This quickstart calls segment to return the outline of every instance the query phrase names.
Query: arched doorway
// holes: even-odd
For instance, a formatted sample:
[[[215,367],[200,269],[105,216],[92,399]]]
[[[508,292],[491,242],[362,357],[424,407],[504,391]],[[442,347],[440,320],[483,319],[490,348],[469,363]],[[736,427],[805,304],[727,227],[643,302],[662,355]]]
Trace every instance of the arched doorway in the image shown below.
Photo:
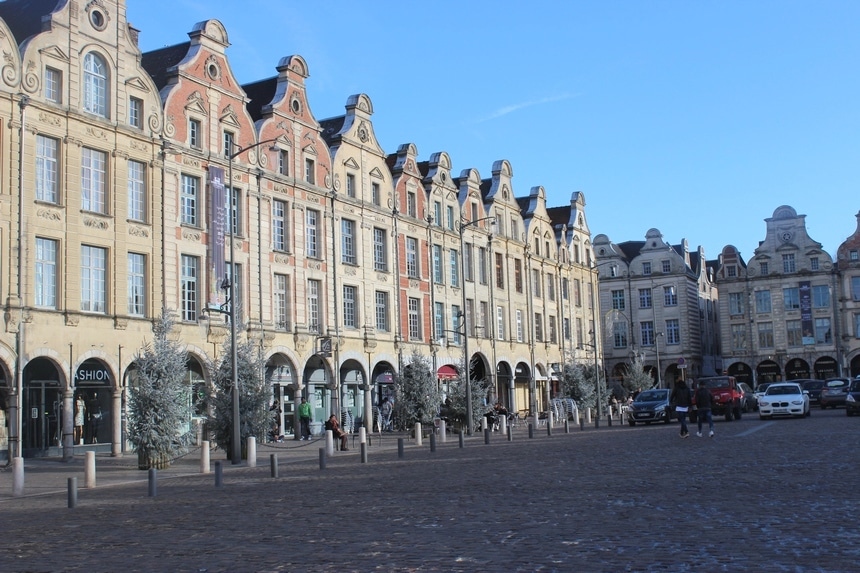
[[[30,361],[24,368],[23,374],[22,419],[22,457],[58,455],[62,437],[62,385],[60,371],[52,360],[45,358],[37,358]],[[77,413],[75,422],[80,421],[82,427],[85,421],[85,411],[81,409],[79,421]],[[86,396],[82,396],[82,404],[86,404]]]
[[[303,384],[306,390],[307,397],[312,409],[311,433],[319,436],[322,432],[324,422],[329,416],[331,408],[331,387],[332,376],[327,364],[322,357],[315,355],[308,360],[303,373]]]
[[[295,436],[295,430],[298,426],[297,414],[297,405],[299,397],[296,391],[296,379],[293,366],[287,357],[282,354],[276,354],[268,359],[265,368],[266,383],[271,386],[273,395],[273,403],[278,404],[273,414],[277,428],[278,436]]]
[[[832,357],[826,356],[818,359],[814,362],[815,377],[819,379],[826,379],[836,377],[839,375],[838,362]]]
[[[340,369],[341,390],[342,394],[340,403],[341,407],[340,419],[343,429],[349,433],[363,423],[364,389],[364,373],[362,365],[357,360],[345,360]]]
[[[730,365],[727,370],[728,375],[735,377],[738,382],[744,382],[753,387],[753,382],[752,369],[748,364],[741,362],[737,362]]]
[[[793,380],[810,378],[810,368],[808,363],[804,360],[800,358],[795,358],[788,361],[785,366],[786,380]]]
[[[850,375],[852,378],[860,376],[860,353],[851,359],[849,368],[850,370]]]
[[[530,403],[529,398],[530,392],[531,370],[530,366],[523,362],[518,362],[514,371],[514,402],[513,406],[517,411],[530,410]]]
[[[496,384],[498,400],[509,410],[513,407],[513,385],[514,380],[511,369],[508,363],[504,362],[498,362],[496,369]]]
[[[778,364],[772,360],[766,360],[761,362],[760,362],[756,368],[757,383],[774,382],[781,380],[782,376],[781,370]]]

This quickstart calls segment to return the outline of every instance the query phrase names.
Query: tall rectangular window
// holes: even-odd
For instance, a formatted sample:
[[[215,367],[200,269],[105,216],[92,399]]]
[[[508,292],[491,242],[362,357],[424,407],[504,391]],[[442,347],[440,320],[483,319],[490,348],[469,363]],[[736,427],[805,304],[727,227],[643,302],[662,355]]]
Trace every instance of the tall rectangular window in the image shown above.
[[[449,230],[455,230],[455,224],[456,220],[453,206],[449,205],[446,208],[446,225]]]
[[[654,323],[650,321],[644,321],[640,323],[640,341],[642,346],[653,346],[655,343],[655,338]]]
[[[500,289],[505,289],[505,276],[504,261],[504,257],[502,253],[495,253],[495,277],[496,287]]]
[[[444,303],[440,302],[434,302],[434,332],[436,339],[444,336],[445,325],[444,318],[445,315],[444,310]]]
[[[674,286],[663,286],[663,303],[665,307],[673,306],[677,306],[678,302],[676,290]]]
[[[476,336],[480,335],[485,338],[489,338],[490,337],[489,307],[488,303],[485,301],[480,301],[478,307],[478,312],[476,330]]]
[[[549,342],[553,344],[557,344],[557,333],[556,320],[555,316],[551,315],[547,317],[547,321],[549,334]]]
[[[146,168],[144,163],[132,160],[128,160],[128,219],[135,221],[144,221],[146,216]]]
[[[760,265],[760,274],[763,276],[769,275],[769,266],[767,262],[761,262]]]
[[[613,334],[613,338],[614,348],[626,348],[628,344],[628,325],[626,321],[617,321],[612,324]]]
[[[542,298],[542,284],[540,270],[538,269],[532,269],[533,287],[532,292],[532,296],[536,298]]]
[[[129,97],[129,106],[128,115],[129,125],[138,129],[142,128],[143,124],[143,102],[141,99],[134,97]]]
[[[318,227],[319,219],[319,211],[311,209],[306,209],[306,252],[308,257],[319,258],[319,231]]]
[[[379,183],[371,183],[371,198],[373,205],[377,206],[381,206],[382,199],[381,198],[381,189]]]
[[[313,159],[307,158],[305,160],[305,181],[310,184],[315,184],[315,163]]]
[[[55,103],[62,103],[62,74],[59,70],[49,67],[45,67],[43,93],[46,100]]]
[[[818,271],[820,269],[820,265],[819,258],[817,257],[810,257],[810,270],[814,271]]]
[[[108,78],[107,66],[102,57],[92,51],[85,55],[84,62],[83,109],[87,112],[105,118],[107,117],[108,93],[108,86],[107,82]]]
[[[547,296],[550,301],[555,301],[556,296],[555,295],[555,275],[548,273],[546,282],[547,292]]]
[[[543,342],[543,318],[541,313],[535,313],[534,318],[534,324],[535,340],[538,342]]]
[[[225,130],[223,133],[223,154],[225,157],[229,157],[234,154],[235,145],[234,140],[235,138],[234,133]]]
[[[582,348],[584,343],[584,336],[583,323],[582,318],[577,317],[575,322],[576,334],[576,340],[579,341],[579,347]]]
[[[666,322],[666,340],[667,344],[671,345],[675,345],[680,344],[680,325],[678,319],[667,319]]]
[[[322,318],[320,301],[321,281],[314,279],[307,280],[307,312],[308,324],[310,331],[322,334]]]
[[[787,345],[790,347],[802,346],[802,324],[800,320],[786,320],[786,333]]]
[[[106,153],[88,148],[83,148],[81,163],[81,188],[82,210],[100,213],[106,213]]]
[[[406,237],[406,254],[407,276],[411,278],[419,278],[418,243],[417,239],[410,237]]]
[[[790,288],[784,288],[783,290],[784,306],[785,310],[795,310],[800,308],[800,299],[799,288],[795,287]]]
[[[579,279],[574,279],[574,303],[576,307],[582,307],[581,283]]]
[[[279,174],[285,176],[289,176],[290,172],[289,165],[289,151],[287,150],[279,149],[277,153],[277,166]]]
[[[229,203],[228,207],[230,215],[230,223],[231,227],[229,231],[233,233],[236,236],[241,236],[242,229],[241,224],[242,219],[241,204],[241,190],[237,188],[227,188],[227,200]]]
[[[517,342],[523,342],[523,337],[524,335],[522,310],[517,309],[515,313],[515,320],[516,336]]]
[[[415,192],[407,192],[407,215],[414,218],[417,217],[417,197]]]
[[[497,306],[496,309],[497,333],[497,340],[505,340],[505,323],[504,308],[501,306]]]
[[[458,345],[462,344],[462,339],[460,327],[461,316],[460,318],[461,308],[459,305],[452,305],[451,310],[451,322],[450,329],[452,332],[454,343]]]
[[[36,140],[36,200],[41,201],[55,203],[59,203],[58,190],[58,153],[59,141],[53,138],[37,135]]]
[[[773,348],[774,346],[773,324],[770,322],[758,322],[758,339],[760,348]]]
[[[129,314],[133,316],[145,316],[146,298],[145,263],[145,255],[136,253],[128,253],[127,261],[128,267],[127,287],[128,303],[127,309]]]
[[[450,249],[449,254],[449,263],[451,280],[450,283],[452,287],[460,287],[459,259],[459,252],[454,249]]]
[[[376,330],[382,332],[389,332],[388,310],[389,306],[388,301],[389,296],[387,292],[381,291],[375,291],[375,298]]]
[[[341,254],[342,262],[346,264],[356,264],[356,226],[355,221],[347,219],[341,219]]]
[[[442,265],[442,246],[433,244],[432,246],[433,266],[433,277],[434,283],[439,284],[444,283],[444,277]]]
[[[515,286],[515,290],[518,294],[523,292],[522,261],[519,259],[514,259],[514,270]]]
[[[812,303],[814,308],[830,308],[830,288],[826,285],[818,285],[816,286],[812,286]]]
[[[746,337],[747,329],[745,324],[732,324],[731,327],[732,350],[746,350]]]
[[[287,251],[287,207],[285,201],[274,200],[272,204],[272,231],[273,235],[272,240],[273,249],[277,251]]]
[[[354,198],[356,197],[356,178],[354,174],[348,173],[346,176],[346,193],[347,197]]]
[[[792,273],[796,271],[796,267],[795,256],[793,253],[788,253],[786,254],[782,254],[783,268],[783,273]]]
[[[198,178],[183,174],[181,177],[181,223],[186,225],[197,226],[198,222],[199,182]]]
[[[441,227],[443,226],[442,213],[442,204],[438,201],[434,201],[433,205],[434,207],[434,221],[435,225]]]
[[[349,285],[343,285],[343,325],[348,328],[356,328],[358,324],[357,291],[357,287]]]
[[[855,338],[860,338],[860,313],[854,313],[853,317],[854,321],[854,334]]]
[[[464,243],[464,279],[468,282],[474,282],[474,266],[473,245],[470,243]],[[860,287],[858,287],[858,292],[860,292]]]
[[[479,252],[478,263],[478,275],[480,284],[485,285],[487,284],[487,266],[488,262],[487,257],[487,249],[484,247],[479,247],[478,254]]]
[[[743,297],[743,293],[729,293],[729,309],[730,315],[742,315],[744,312]]]
[[[770,291],[768,290],[755,291],[755,295],[756,313],[769,313],[772,311]]]
[[[625,310],[625,294],[623,290],[619,289],[620,290],[612,290],[611,293],[612,308],[616,310]]]
[[[408,332],[410,340],[422,340],[421,329],[420,302],[418,298],[409,297],[408,300]]]
[[[276,329],[289,331],[291,327],[289,316],[289,303],[290,299],[289,284],[289,279],[287,275],[274,273],[273,290],[273,318]]]
[[[643,262],[642,265],[642,269],[643,275],[651,275],[652,273],[652,266],[650,262]]]
[[[860,276],[851,276],[851,297],[853,301],[860,301]]]
[[[81,311],[104,313],[106,308],[106,267],[107,257],[106,250],[102,248],[82,245],[81,250]]]
[[[199,293],[198,289],[199,271],[199,258],[194,256],[186,255],[182,255],[181,260],[181,291],[182,321],[192,322],[197,320]]]
[[[662,273],[667,274],[671,272],[671,261],[669,260],[663,260],[662,259],[661,264]]]
[[[35,306],[47,308],[56,308],[57,294],[57,241],[43,238],[36,238],[35,251]]]
[[[814,323],[815,331],[815,340],[816,344],[828,344],[832,343],[831,322],[829,318],[816,318]]]
[[[652,290],[649,288],[645,288],[643,289],[639,289],[639,308],[643,309],[647,309],[652,308]]]
[[[375,227],[373,230],[373,252],[374,270],[381,272],[388,272],[387,257],[387,234],[385,229]]]
[[[201,141],[201,121],[194,119],[189,119],[188,126],[188,143],[190,147],[198,149],[202,146]]]

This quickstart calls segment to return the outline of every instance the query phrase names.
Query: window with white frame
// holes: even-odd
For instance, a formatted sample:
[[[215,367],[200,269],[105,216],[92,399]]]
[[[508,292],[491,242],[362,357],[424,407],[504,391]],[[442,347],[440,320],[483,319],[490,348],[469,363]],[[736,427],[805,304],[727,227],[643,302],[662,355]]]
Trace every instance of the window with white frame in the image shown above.
[[[289,165],[289,151],[284,149],[278,149],[277,154],[277,169],[279,174],[285,176],[289,176],[290,172]]]
[[[434,209],[434,222],[436,226],[442,227],[444,223],[442,219],[442,203],[439,201],[434,201],[433,205]]]
[[[39,134],[36,138],[36,200],[55,204],[59,202],[58,185],[58,158],[59,140]]]
[[[761,262],[759,266],[760,266],[760,274],[763,276],[769,275],[769,266],[767,262]]]
[[[445,336],[444,327],[445,323],[444,318],[445,315],[444,310],[444,303],[440,302],[434,302],[434,333],[437,340]]]
[[[380,272],[388,272],[387,255],[387,233],[385,229],[374,227],[373,230],[373,252],[374,270]]]
[[[616,310],[625,310],[625,295],[624,290],[618,289],[611,291],[611,296],[612,308]]]
[[[746,341],[747,329],[745,324],[732,324],[731,327],[732,350],[746,350]]]
[[[814,271],[818,271],[820,268],[819,258],[817,257],[811,257],[810,260],[810,270]]]
[[[758,339],[760,348],[774,348],[774,341],[773,326],[772,322],[758,322]]]
[[[628,344],[628,324],[624,321],[615,321],[612,326],[613,330],[613,340],[614,348],[626,348]]]
[[[201,128],[201,122],[196,119],[189,119],[188,124],[188,143],[190,147],[198,149],[202,147],[201,138],[202,131]]]
[[[784,306],[785,310],[796,310],[800,308],[800,295],[799,288],[795,287],[790,288],[784,288],[783,291]]]
[[[851,276],[851,295],[853,301],[860,301],[860,276]]]
[[[55,240],[37,237],[35,245],[35,297],[34,302],[35,306],[45,308],[56,308],[57,298],[57,260],[58,244]]]
[[[793,253],[782,253],[783,271],[785,273],[792,273],[796,271],[796,267],[795,256]]]
[[[46,100],[55,103],[62,103],[62,72],[56,69],[49,67],[45,68],[44,76],[43,95]]]
[[[356,328],[359,323],[357,301],[357,287],[350,285],[343,285],[343,325],[347,328]]]
[[[828,285],[816,285],[812,287],[812,300],[813,308],[830,308],[830,289]]]
[[[288,250],[287,236],[287,207],[286,202],[278,200],[274,200],[272,204],[272,242],[274,250],[285,252]]]
[[[642,265],[643,275],[651,275],[652,273],[652,267],[650,262],[643,262]]]
[[[315,161],[310,158],[305,158],[305,181],[310,184],[315,184]]]
[[[273,281],[273,316],[275,328],[282,330],[289,331],[291,327],[289,308],[290,295],[289,288],[289,278],[287,275],[275,273]]]
[[[455,230],[455,224],[456,220],[453,206],[449,205],[446,208],[446,218],[447,228],[452,231]]]
[[[417,217],[417,197],[415,192],[407,192],[407,215],[411,217]]]
[[[663,273],[667,274],[671,272],[671,261],[669,260],[662,260],[661,263],[661,268]]]
[[[128,117],[129,125],[135,128],[139,129],[143,127],[143,101],[139,98],[131,96],[129,99],[129,104]]]
[[[356,252],[356,225],[355,221],[347,219],[341,219],[341,257],[343,263],[353,265],[357,263]]]
[[[128,160],[128,218],[133,221],[145,221],[146,215],[146,167],[144,163],[132,160]]]
[[[83,210],[98,213],[106,213],[106,153],[88,148],[82,148],[81,163],[81,197]]]
[[[453,340],[456,345],[462,344],[462,340],[460,327],[461,315],[461,307],[458,305],[452,305],[451,310],[451,325],[450,329],[452,332]]]
[[[104,248],[82,245],[81,250],[81,311],[104,313],[106,308],[106,270],[107,254]]]
[[[523,337],[524,335],[522,310],[515,310],[515,318],[516,338],[518,342],[523,342]]]
[[[816,344],[828,344],[832,343],[831,323],[830,318],[816,318],[814,323],[815,333],[815,340]]]
[[[181,217],[181,223],[186,225],[197,226],[198,220],[199,186],[200,182],[199,178],[184,174],[181,175],[181,195],[180,199]]]
[[[93,52],[88,52],[84,58],[83,106],[86,112],[102,117],[107,117],[108,113],[107,107],[108,103],[107,85],[108,72],[105,60],[99,55]]]
[[[678,302],[677,294],[675,286],[663,286],[663,303],[665,307],[677,306]]]
[[[729,293],[729,309],[730,315],[742,315],[744,312],[744,297],[743,293]]]
[[[319,230],[318,226],[319,222],[319,211],[311,209],[306,209],[306,253],[308,257],[319,258]]]
[[[434,283],[439,284],[444,283],[444,277],[442,265],[442,249],[441,245],[436,245],[432,245],[433,267],[433,277]]]
[[[505,340],[505,323],[504,308],[501,306],[497,306],[496,309],[497,331],[497,340]]]
[[[314,279],[308,279],[307,284],[307,311],[308,327],[311,332],[322,333],[322,320],[320,300],[321,281]]]
[[[410,340],[422,340],[420,313],[420,300],[417,298],[409,297],[407,306],[408,312],[408,332]]]
[[[371,198],[373,205],[381,206],[381,189],[379,183],[371,183]]]
[[[671,345],[675,345],[680,344],[680,324],[678,319],[666,319],[666,340],[667,344]]]
[[[237,188],[227,188],[227,200],[229,203],[228,207],[230,215],[230,227],[229,232],[236,236],[241,236],[242,232],[241,221],[242,223],[241,200],[241,190]]]
[[[474,264],[473,245],[470,243],[464,243],[464,279],[468,282],[474,282]]]
[[[517,217],[512,215],[510,218],[510,237],[516,240],[520,239],[519,227]]]
[[[726,276],[729,278],[733,278],[737,277],[737,267],[734,265],[728,265],[726,268]]]
[[[347,197],[354,198],[356,197],[356,179],[355,175],[351,173],[346,173],[346,193]]]
[[[788,320],[785,322],[786,328],[786,335],[787,345],[790,347],[795,347],[802,346],[802,324],[800,320]]]
[[[771,298],[771,294],[769,290],[760,290],[755,292],[756,313],[769,313],[772,311]]]
[[[188,255],[181,255],[181,292],[182,320],[188,322],[197,321],[199,294],[199,257]]]
[[[487,255],[488,255],[486,247],[479,247],[478,254],[479,252],[478,263],[478,271],[479,283],[483,285],[487,285],[488,280],[487,273],[487,268],[488,262]]]
[[[376,330],[380,332],[388,332],[389,330],[388,310],[389,306],[389,296],[387,292],[383,291],[375,291],[375,306],[376,326]]]
[[[223,133],[223,138],[222,143],[223,147],[222,151],[224,156],[230,158],[228,157],[232,156],[236,147],[235,142],[235,136],[233,132],[226,130]]]
[[[406,256],[407,276],[411,278],[420,278],[419,272],[418,249],[418,240],[411,237],[406,237]]]
[[[459,259],[459,252],[455,249],[450,249],[449,254],[449,263],[451,280],[450,283],[452,287],[460,287]]]
[[[145,316],[146,306],[146,289],[145,270],[146,258],[144,254],[129,252],[127,258],[128,269],[127,286],[128,305],[127,308],[128,313],[133,316]]]
[[[543,342],[543,318],[541,313],[534,313],[534,324],[535,340],[538,342]]]

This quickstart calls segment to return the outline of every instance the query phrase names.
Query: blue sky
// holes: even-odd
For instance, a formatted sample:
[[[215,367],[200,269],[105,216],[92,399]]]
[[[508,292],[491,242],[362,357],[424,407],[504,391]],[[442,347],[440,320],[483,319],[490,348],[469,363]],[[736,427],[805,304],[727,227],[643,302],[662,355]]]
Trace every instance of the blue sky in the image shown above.
[[[438,1],[427,3],[396,1],[190,0],[127,0],[129,22],[141,31],[140,44],[143,51],[183,42],[195,23],[212,17],[225,24],[231,44],[227,54],[240,83],[274,76],[279,58],[297,53],[307,60],[311,75],[307,82],[310,106],[318,120],[342,114],[349,95],[365,92],[373,100],[376,136],[389,154],[403,143],[415,143],[423,160],[439,150],[450,153],[456,174],[471,167],[490,178],[493,161],[506,158],[513,166],[515,195],[526,196],[533,186],[543,185],[551,207],[568,203],[572,192],[583,191],[591,234],[606,234],[614,241],[640,240],[655,226],[672,245],[687,239],[692,250],[703,245],[707,257],[714,260],[725,245],[733,244],[747,260],[765,235],[765,220],[783,203],[806,215],[809,235],[834,257],[837,246],[855,231],[860,203],[860,2],[850,0],[600,1]]]

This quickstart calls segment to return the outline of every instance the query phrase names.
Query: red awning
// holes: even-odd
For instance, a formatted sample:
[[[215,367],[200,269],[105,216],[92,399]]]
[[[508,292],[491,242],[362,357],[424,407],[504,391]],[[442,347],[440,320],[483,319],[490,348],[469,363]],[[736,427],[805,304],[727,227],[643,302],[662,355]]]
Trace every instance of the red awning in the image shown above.
[[[454,366],[450,365],[443,365],[438,369],[437,374],[439,379],[452,379],[458,377],[458,371]]]

